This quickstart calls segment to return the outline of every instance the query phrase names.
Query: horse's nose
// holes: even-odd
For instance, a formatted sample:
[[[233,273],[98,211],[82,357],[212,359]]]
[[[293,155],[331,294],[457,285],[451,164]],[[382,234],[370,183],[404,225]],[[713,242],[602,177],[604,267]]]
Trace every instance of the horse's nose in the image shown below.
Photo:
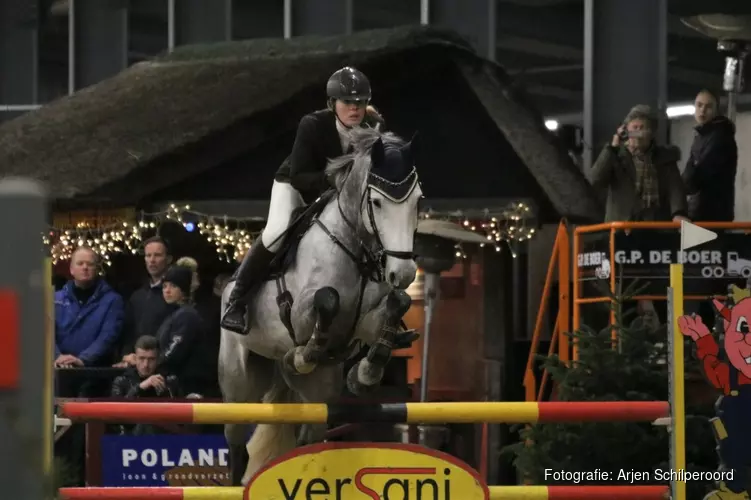
[[[396,282],[396,273],[393,271],[391,271],[388,275],[388,282],[391,286],[395,286]]]

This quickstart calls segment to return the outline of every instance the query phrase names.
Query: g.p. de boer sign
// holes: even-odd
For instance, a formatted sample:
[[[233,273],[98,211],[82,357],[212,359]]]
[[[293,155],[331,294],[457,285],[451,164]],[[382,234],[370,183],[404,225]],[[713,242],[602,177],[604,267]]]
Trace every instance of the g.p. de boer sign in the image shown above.
[[[447,454],[417,445],[389,443],[325,443],[300,448],[280,458],[256,474],[245,487],[244,500],[260,500],[268,498],[283,500],[302,500],[316,498],[327,498],[331,500],[393,500],[400,499],[445,500],[489,500],[489,490],[475,471],[465,463]]]
[[[653,231],[643,231],[638,234],[616,234],[615,251],[611,257],[606,238],[583,239],[580,252],[576,257],[576,264],[579,270],[579,279],[584,281],[609,278],[614,273],[617,277],[645,279],[651,281],[667,280],[669,276],[669,263],[684,263],[684,276],[688,279],[709,279],[727,281],[727,285],[737,280],[751,277],[751,239],[747,234],[725,232],[716,240],[708,242],[699,248],[682,251],[679,249],[680,241],[678,234]],[[722,289],[725,284],[716,282],[706,284],[711,287]],[[663,293],[665,283],[654,283]]]

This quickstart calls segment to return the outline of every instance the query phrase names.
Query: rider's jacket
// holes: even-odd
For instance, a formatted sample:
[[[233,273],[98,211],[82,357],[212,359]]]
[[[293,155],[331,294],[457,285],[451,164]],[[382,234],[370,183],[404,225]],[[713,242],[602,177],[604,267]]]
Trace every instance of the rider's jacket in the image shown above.
[[[323,174],[329,159],[334,158],[346,153],[342,148],[339,133],[336,126],[336,116],[332,110],[324,109],[309,114],[303,117],[299,124],[295,141],[291,153],[282,164],[275,176],[275,180],[281,182],[288,182],[301,193],[306,203],[312,202],[330,186]],[[363,126],[374,127],[380,123],[382,132],[386,128],[381,117],[374,113],[368,111],[363,122]]]

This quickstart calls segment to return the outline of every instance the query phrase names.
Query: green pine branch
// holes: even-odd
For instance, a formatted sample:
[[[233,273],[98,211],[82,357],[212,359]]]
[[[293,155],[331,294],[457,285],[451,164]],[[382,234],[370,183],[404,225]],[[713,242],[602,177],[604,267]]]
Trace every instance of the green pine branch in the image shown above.
[[[643,287],[633,283],[617,297],[604,290],[603,295],[611,298],[608,310],[615,313],[615,325],[598,330],[585,326],[568,334],[571,344],[577,343],[579,359],[567,365],[556,356],[537,356],[541,367],[547,370],[556,390],[557,400],[564,401],[647,401],[668,399],[667,333],[664,328],[656,331],[643,325],[640,319],[624,313],[624,303],[642,291]],[[643,471],[669,468],[669,436],[666,429],[648,423],[617,423],[545,424],[514,427],[520,441],[503,449],[502,456],[513,463],[520,477],[534,484],[551,484],[551,480],[545,480],[545,470],[590,471],[597,469],[608,471],[630,470]],[[714,443],[707,417],[712,410],[702,409],[703,415],[687,417],[687,460],[690,470],[714,470],[716,463]],[[713,485],[694,482],[689,485],[689,498],[701,498]],[[695,366],[696,362],[691,359],[691,350],[687,349],[687,366]],[[617,333],[617,348],[612,348],[612,329]],[[699,413],[688,408],[686,413]]]

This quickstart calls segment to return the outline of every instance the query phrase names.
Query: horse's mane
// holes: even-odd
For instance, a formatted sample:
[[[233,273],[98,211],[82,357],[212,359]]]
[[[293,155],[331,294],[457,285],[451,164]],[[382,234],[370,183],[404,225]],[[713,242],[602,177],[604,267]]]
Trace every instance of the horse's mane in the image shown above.
[[[352,177],[360,181],[355,184],[359,186],[365,179],[367,173],[370,169],[371,163],[370,153],[374,143],[380,138],[384,144],[391,144],[400,147],[407,143],[394,133],[388,132],[383,133],[373,128],[358,127],[350,131],[351,143],[353,152],[336,158],[330,159],[326,168],[326,175],[334,180],[337,191],[341,191],[351,169]]]

